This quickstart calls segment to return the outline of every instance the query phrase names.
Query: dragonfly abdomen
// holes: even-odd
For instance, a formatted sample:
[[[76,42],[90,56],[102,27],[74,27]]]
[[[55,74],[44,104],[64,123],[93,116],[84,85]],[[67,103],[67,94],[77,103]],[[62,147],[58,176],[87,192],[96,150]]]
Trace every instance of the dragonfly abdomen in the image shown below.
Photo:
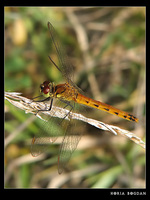
[[[126,119],[126,120],[138,122],[138,119],[132,115],[124,111],[122,111],[114,107],[96,100],[83,96],[85,95],[79,94],[78,95],[78,96],[76,100],[77,103],[83,104],[87,106],[92,107],[97,109],[102,110],[109,113],[116,115],[119,117]]]

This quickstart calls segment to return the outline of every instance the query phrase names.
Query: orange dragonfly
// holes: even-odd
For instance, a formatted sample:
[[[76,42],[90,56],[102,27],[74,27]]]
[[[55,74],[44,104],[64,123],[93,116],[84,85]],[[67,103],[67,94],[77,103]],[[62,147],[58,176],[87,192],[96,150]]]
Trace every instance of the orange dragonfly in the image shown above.
[[[47,98],[41,101],[49,101],[51,106],[43,111],[49,111],[50,111],[53,105],[53,100],[58,100],[62,105],[63,103],[63,108],[69,107],[68,113],[66,115],[63,119],[58,119],[51,117],[44,125],[44,129],[47,129],[47,134],[41,133],[39,137],[34,137],[32,141],[31,149],[31,153],[33,156],[37,156],[45,150],[46,142],[49,144],[54,142],[57,138],[60,132],[64,135],[62,143],[60,149],[58,159],[58,172],[61,173],[66,165],[77,146],[81,136],[81,133],[77,133],[74,135],[72,135],[72,131],[69,131],[68,126],[62,131],[60,127],[65,123],[70,123],[71,120],[65,120],[65,118],[69,117],[69,113],[74,110],[76,103],[81,104],[101,110],[102,110],[111,114],[117,115],[117,116],[130,121],[138,122],[138,118],[124,111],[118,109],[112,106],[90,98],[85,96],[81,94],[80,90],[71,80],[70,73],[72,72],[72,68],[68,61],[68,60],[60,44],[59,40],[52,24],[48,21],[48,27],[50,35],[52,42],[60,63],[60,67],[57,66],[50,56],[48,56],[50,60],[53,64],[62,74],[66,81],[66,83],[56,85],[49,81],[44,81],[40,86],[40,90],[42,95]],[[57,121],[57,126],[52,122]],[[40,110],[38,112],[42,111],[44,110]]]

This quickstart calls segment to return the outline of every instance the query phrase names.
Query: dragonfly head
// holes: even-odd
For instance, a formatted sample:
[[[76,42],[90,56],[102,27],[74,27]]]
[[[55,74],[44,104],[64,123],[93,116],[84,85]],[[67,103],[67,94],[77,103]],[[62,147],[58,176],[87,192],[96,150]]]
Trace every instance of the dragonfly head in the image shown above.
[[[44,81],[40,86],[40,91],[45,97],[49,97],[50,95],[50,91],[52,91],[52,87],[51,82],[47,81]]]

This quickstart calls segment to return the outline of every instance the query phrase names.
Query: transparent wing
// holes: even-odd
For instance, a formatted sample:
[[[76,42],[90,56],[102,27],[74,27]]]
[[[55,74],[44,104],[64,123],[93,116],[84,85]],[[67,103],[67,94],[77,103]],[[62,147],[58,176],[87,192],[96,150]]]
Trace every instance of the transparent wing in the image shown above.
[[[55,66],[62,74],[65,80],[71,85],[77,89],[80,93],[84,94],[82,90],[79,88],[78,87],[73,81],[72,83],[73,77],[73,67],[69,61],[69,59],[65,51],[65,49],[64,49],[58,36],[57,33],[54,28],[50,22],[48,22],[48,27],[52,43],[56,52],[57,56],[59,60],[60,65],[59,68],[56,64]]]
[[[69,84],[70,82],[71,84],[71,76],[73,73],[73,68],[69,61],[69,59],[65,52],[65,50],[61,44],[61,43],[54,28],[50,22],[48,22],[48,27],[51,39],[53,45],[59,60],[60,66],[58,67],[57,65],[57,68],[62,74]]]
[[[81,136],[80,134],[76,135],[66,135],[63,140],[63,142],[60,149],[58,160],[58,171],[60,175],[63,172],[66,165],[69,161],[73,153],[77,147],[78,144],[80,140]],[[69,133],[68,131],[65,133]]]
[[[67,127],[64,138],[63,137],[63,141],[60,147],[60,149],[58,159],[58,172],[60,175],[63,171],[66,165],[69,161],[73,153],[77,147],[78,144],[82,135],[82,131],[78,131],[80,130],[78,128],[76,132],[75,133],[75,128],[76,120],[72,120],[70,116],[70,121],[68,126]]]
[[[32,156],[36,157],[37,156],[46,151],[50,144],[55,142],[58,136],[64,136],[65,132],[65,129],[63,129],[63,123],[69,120],[65,120],[66,116],[67,118],[67,112],[66,114],[63,118],[56,117],[52,117],[57,115],[54,113],[58,111],[52,110],[48,112],[52,112],[51,115],[53,116],[49,116],[42,114],[44,112],[40,111],[38,113],[44,121],[42,120],[39,121],[39,123],[41,123],[42,130],[32,139],[30,151],[31,151]],[[65,104],[58,100],[56,100],[55,105],[56,105],[63,108],[63,107],[67,106]],[[69,113],[70,112],[69,110],[67,111]],[[47,109],[48,111],[48,108]]]
[[[71,104],[71,102],[66,103],[59,100],[57,100],[57,105],[65,107],[65,110],[67,107],[68,113],[67,111],[66,117],[62,118],[54,117],[47,117],[46,115],[45,121],[40,120],[43,128],[43,130],[37,134],[37,136],[32,139],[31,148],[31,155],[35,157],[46,151],[50,146],[50,144],[54,143],[59,136],[63,136],[63,140],[60,146],[60,148],[58,158],[58,171],[60,175],[63,171],[66,165],[69,161],[78,144],[81,137],[81,133],[82,131],[77,130],[76,134],[74,130],[76,122],[76,120],[71,119],[71,112],[74,112],[74,104],[76,103]]]

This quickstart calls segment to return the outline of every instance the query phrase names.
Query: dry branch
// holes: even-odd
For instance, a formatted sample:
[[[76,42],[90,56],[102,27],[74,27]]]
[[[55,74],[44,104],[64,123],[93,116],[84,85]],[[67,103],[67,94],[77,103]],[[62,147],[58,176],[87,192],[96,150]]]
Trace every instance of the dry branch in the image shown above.
[[[41,119],[44,120],[41,116],[41,114],[47,115],[60,118],[64,118],[67,114],[70,111],[66,109],[60,107],[52,106],[52,109],[49,111],[41,111],[37,113],[38,110],[41,110],[49,107],[49,104],[45,102],[35,102],[32,100],[22,96],[21,95],[20,97],[21,93],[11,92],[5,92],[5,99],[15,106],[25,111],[25,113],[31,113],[35,115]],[[78,113],[70,112],[69,117],[71,117],[73,119],[80,120],[91,125],[103,130],[108,131],[116,135],[118,135],[118,134],[124,137],[126,137],[142,147],[145,148],[145,143],[138,137],[133,133],[129,131],[122,129],[116,126],[110,125],[107,124],[100,121],[89,118],[86,117]],[[66,116],[66,120],[69,120],[68,116],[67,118]]]

